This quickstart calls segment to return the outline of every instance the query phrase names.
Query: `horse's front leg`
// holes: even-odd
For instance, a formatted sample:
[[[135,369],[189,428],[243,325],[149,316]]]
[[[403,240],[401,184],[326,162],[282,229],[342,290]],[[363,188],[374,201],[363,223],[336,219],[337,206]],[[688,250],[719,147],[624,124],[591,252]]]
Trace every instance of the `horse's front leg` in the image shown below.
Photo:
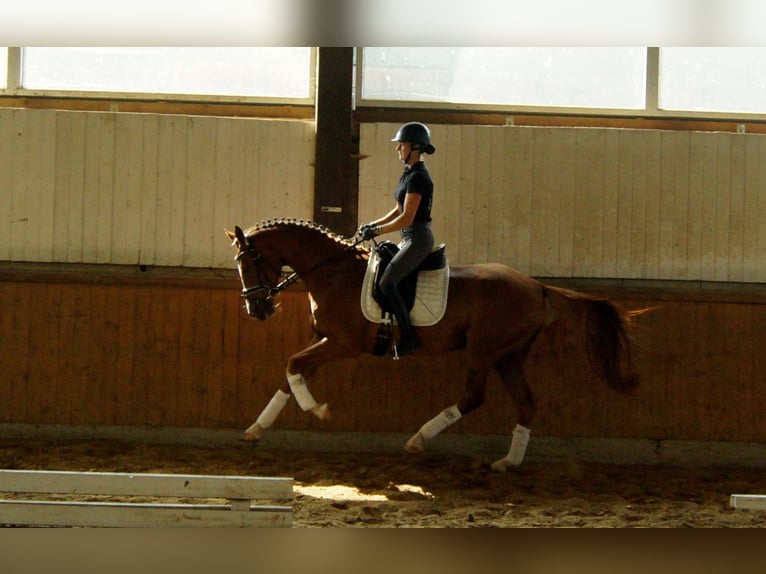
[[[327,420],[331,418],[328,404],[318,404],[309,391],[306,380],[321,365],[337,358],[337,354],[332,346],[325,337],[299,353],[290,357],[287,364],[286,381],[283,387],[277,390],[275,394],[256,420],[244,433],[244,439],[248,441],[258,441],[264,431],[272,426],[280,412],[285,407],[291,396],[295,396],[296,401],[302,410],[311,412],[320,419]]]

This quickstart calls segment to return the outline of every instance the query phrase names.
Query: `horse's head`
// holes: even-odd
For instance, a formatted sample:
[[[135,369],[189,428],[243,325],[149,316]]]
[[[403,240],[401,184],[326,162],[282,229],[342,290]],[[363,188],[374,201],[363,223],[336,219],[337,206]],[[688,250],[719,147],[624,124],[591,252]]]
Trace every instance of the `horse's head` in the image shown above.
[[[226,231],[237,251],[235,258],[242,285],[242,296],[245,301],[245,307],[249,316],[254,317],[260,320],[265,320],[275,312],[274,296],[280,292],[277,288],[281,274],[281,265],[269,261],[254,246],[251,238],[247,237],[241,228],[237,226],[234,232]]]

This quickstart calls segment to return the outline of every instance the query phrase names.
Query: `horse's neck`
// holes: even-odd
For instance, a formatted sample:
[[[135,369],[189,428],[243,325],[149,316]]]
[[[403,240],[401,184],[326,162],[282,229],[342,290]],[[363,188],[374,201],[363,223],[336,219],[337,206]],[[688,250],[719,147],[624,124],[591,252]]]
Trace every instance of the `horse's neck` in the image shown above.
[[[281,245],[283,260],[308,284],[316,284],[318,279],[339,273],[352,259],[345,246],[324,237],[308,237],[306,238],[297,238],[293,241],[285,242]]]

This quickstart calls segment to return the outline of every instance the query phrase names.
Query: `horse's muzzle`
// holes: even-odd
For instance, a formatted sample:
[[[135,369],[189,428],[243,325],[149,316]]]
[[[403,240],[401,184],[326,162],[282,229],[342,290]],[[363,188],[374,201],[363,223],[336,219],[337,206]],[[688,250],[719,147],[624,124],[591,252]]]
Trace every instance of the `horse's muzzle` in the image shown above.
[[[245,300],[245,307],[249,316],[262,321],[273,315],[276,309],[273,298],[267,289],[262,288],[252,289],[244,290],[242,295]]]
[[[247,312],[249,316],[257,319],[263,321],[272,315],[276,310],[275,306],[270,298],[269,299],[257,300],[252,300],[246,299],[245,306]]]

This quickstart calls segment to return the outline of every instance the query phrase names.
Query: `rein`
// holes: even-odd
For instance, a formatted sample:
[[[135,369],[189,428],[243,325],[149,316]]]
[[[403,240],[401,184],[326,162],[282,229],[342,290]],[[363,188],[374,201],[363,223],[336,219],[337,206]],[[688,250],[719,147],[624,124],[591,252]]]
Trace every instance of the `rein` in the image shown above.
[[[298,281],[302,277],[299,273],[294,271],[276,285],[272,286],[268,286],[268,281],[259,262],[261,255],[251,245],[249,241],[246,241],[247,250],[239,253],[234,259],[238,261],[243,255],[248,254],[252,256],[258,275],[259,284],[253,287],[243,288],[241,296],[246,298],[253,293],[265,290],[268,290],[269,297],[273,297]],[[302,275],[304,277],[312,273],[326,264],[358,246],[365,240],[359,239],[347,246],[340,252],[332,255],[319,262]]]

